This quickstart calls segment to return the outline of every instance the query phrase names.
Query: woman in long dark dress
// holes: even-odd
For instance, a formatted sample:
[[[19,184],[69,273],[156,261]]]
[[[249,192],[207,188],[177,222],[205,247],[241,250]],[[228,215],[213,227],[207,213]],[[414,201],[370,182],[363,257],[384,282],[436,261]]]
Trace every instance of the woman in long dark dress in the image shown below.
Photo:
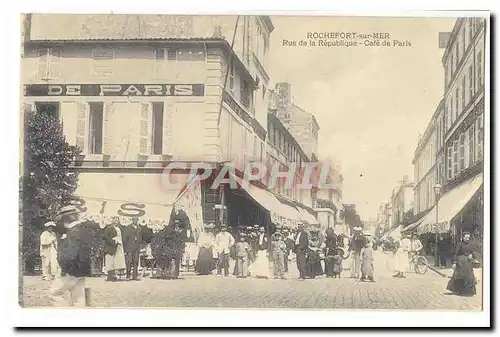
[[[214,235],[209,231],[214,228],[213,224],[205,225],[204,232],[200,233],[198,240],[199,251],[196,268],[197,275],[207,275],[211,274],[215,267],[214,260],[213,250],[215,242],[214,239]]]
[[[448,290],[458,295],[468,296],[472,296],[476,294],[476,279],[474,275],[472,262],[474,253],[473,250],[473,245],[470,240],[470,233],[464,233],[462,241],[457,244],[454,265],[454,272],[452,277],[448,284],[447,289]]]
[[[329,278],[333,278],[334,274],[334,263],[335,265],[334,257],[337,253],[338,240],[334,233],[332,232],[328,232],[327,230],[325,245],[326,243],[325,262],[325,269],[326,277]]]
[[[307,255],[306,261],[307,265],[307,276],[312,279],[313,279],[317,276],[323,275],[323,269],[321,263],[321,249],[322,242],[319,233],[316,231],[311,231],[310,236],[311,234],[311,238],[309,241],[309,251]]]

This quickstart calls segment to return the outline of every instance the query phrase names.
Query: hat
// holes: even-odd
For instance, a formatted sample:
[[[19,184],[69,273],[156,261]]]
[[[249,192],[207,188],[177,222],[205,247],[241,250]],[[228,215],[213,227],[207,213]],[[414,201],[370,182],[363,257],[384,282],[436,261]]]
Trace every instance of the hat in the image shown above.
[[[247,230],[251,230],[254,228],[251,226],[247,226],[246,228]]]
[[[352,229],[355,231],[362,231],[362,227],[357,226]]]
[[[225,224],[223,224],[219,227],[222,228],[226,228],[227,230],[227,225]]]
[[[210,224],[204,224],[204,228],[207,229],[213,229],[215,227],[213,223],[208,223]]]
[[[60,217],[66,215],[73,214],[77,214],[78,212],[78,211],[75,206],[69,205],[67,206],[65,206],[60,209],[57,215],[57,217]]]
[[[44,227],[52,227],[50,226],[56,227],[56,224],[54,222],[50,221],[48,223],[47,221],[44,225]]]
[[[261,227],[258,225],[254,225],[253,228],[258,229]]]
[[[242,232],[238,235],[240,235],[240,237],[244,237],[248,235],[244,232]]]

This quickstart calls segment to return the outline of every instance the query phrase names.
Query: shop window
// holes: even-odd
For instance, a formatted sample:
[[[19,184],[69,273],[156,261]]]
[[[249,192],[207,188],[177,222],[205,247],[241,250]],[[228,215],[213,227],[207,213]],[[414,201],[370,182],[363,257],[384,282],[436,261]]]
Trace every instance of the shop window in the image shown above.
[[[473,43],[474,31],[474,19],[469,19],[469,42],[472,43]]]
[[[459,170],[461,171],[465,169],[465,134],[461,134],[459,140],[459,163]]]
[[[453,175],[453,171],[452,170],[453,166],[452,157],[452,147],[448,147],[447,150],[447,179],[452,179]]]
[[[472,166],[474,162],[474,152],[475,154],[474,147],[475,142],[474,137],[475,137],[474,130],[474,125],[472,125],[468,130],[468,140],[469,144],[468,148],[469,152],[468,157],[468,166]]]
[[[163,78],[177,78],[177,53],[176,49],[168,48],[170,49],[164,48],[156,48],[154,51],[154,75],[156,79]]]
[[[38,49],[37,53],[38,61],[38,77],[43,80],[50,79],[58,79],[61,75],[61,68],[62,50],[59,48],[45,48],[41,49]]]
[[[235,85],[235,68],[234,61],[230,63],[229,70],[229,88],[232,93],[234,93]]]
[[[476,124],[476,161],[482,159],[483,155],[483,116],[481,116],[477,119]]]
[[[478,84],[478,88],[480,88],[483,86],[483,82],[482,63],[482,55],[481,51],[479,51],[477,57],[477,70]]]
[[[462,79],[462,94],[461,98],[462,106],[462,111],[466,110],[465,109],[466,93],[466,76],[464,75]]]
[[[89,126],[90,124],[89,133],[89,140],[90,148],[89,150],[91,154],[102,154],[103,144],[103,102],[89,102],[90,110],[90,117]]]
[[[115,50],[106,48],[96,48],[92,50],[93,68],[93,77],[102,78],[108,78],[112,76],[113,72],[114,63],[115,55]]]
[[[250,85],[247,80],[242,80],[241,83],[240,94],[241,99],[241,103],[248,109],[250,109],[252,95],[252,91],[250,87]]]
[[[45,113],[49,115],[54,118],[60,118],[60,106],[59,102],[36,102],[35,104],[35,108],[37,113]]]
[[[474,96],[474,80],[473,67],[471,64],[469,67],[469,100],[472,100]]]
[[[164,102],[153,102],[152,105],[152,131],[153,129],[152,135],[152,139],[153,155],[159,155],[163,153],[162,149],[163,145],[163,124],[164,106]]]
[[[459,143],[458,141],[454,141],[453,144],[453,176],[456,176],[459,172],[459,149]]]

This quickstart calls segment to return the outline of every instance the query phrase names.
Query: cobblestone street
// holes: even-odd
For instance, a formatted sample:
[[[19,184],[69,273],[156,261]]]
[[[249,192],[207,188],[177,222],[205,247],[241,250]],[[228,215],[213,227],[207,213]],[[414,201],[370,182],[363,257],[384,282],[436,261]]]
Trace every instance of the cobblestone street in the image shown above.
[[[216,275],[198,276],[185,272],[180,280],[161,280],[145,278],[138,282],[126,282],[108,283],[102,278],[88,278],[87,287],[92,289],[92,307],[214,307],[237,308],[298,308],[321,309],[404,309],[481,310],[481,282],[477,284],[478,294],[473,297],[461,297],[449,294],[445,289],[449,278],[443,278],[430,271],[423,275],[410,274],[405,279],[393,278],[389,269],[386,256],[380,254],[376,264],[377,275],[375,283],[365,283],[348,278],[348,272],[340,279],[327,279],[323,277],[313,280],[299,281],[292,274],[288,280],[238,279],[231,277],[218,279]],[[49,306],[50,301],[47,295],[50,283],[43,281],[38,277],[24,277],[23,293],[25,307]]]

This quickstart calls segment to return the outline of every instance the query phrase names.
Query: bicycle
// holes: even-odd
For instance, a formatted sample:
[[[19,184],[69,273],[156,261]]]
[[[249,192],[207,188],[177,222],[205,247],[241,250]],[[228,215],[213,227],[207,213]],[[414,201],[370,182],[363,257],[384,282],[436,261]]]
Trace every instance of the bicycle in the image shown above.
[[[410,262],[410,266],[413,266],[413,268],[417,274],[421,274],[422,275],[426,273],[428,268],[428,264],[427,259],[423,256],[422,256],[417,253],[412,253],[411,255]]]

